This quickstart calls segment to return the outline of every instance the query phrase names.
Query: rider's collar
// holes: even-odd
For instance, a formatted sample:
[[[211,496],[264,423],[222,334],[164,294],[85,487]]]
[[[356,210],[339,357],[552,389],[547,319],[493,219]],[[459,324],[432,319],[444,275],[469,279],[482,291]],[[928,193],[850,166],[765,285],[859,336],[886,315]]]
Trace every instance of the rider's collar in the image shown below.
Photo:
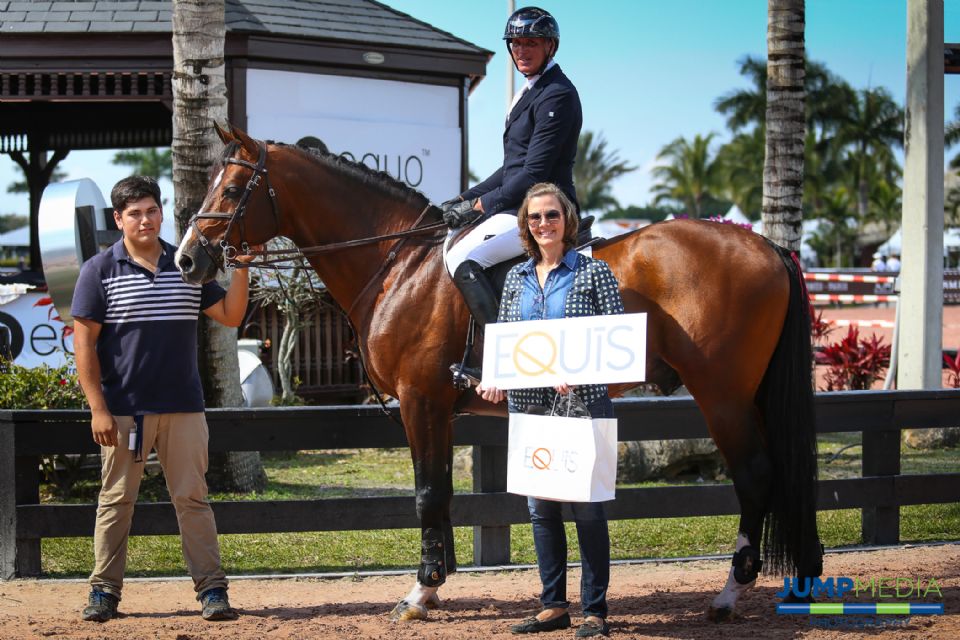
[[[533,75],[526,78],[526,89],[532,88],[539,79],[552,68],[557,65],[555,59],[551,58],[548,62],[546,66],[541,74]]]

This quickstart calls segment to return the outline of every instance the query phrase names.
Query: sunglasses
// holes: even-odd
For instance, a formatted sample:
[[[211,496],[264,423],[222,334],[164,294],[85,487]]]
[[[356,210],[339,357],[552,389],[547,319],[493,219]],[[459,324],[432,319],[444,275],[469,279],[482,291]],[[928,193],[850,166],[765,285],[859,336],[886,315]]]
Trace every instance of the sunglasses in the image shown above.
[[[542,213],[538,212],[530,213],[528,215],[528,224],[539,224],[543,220],[549,223],[554,223],[560,220],[562,216],[562,212],[555,210],[550,210]]]

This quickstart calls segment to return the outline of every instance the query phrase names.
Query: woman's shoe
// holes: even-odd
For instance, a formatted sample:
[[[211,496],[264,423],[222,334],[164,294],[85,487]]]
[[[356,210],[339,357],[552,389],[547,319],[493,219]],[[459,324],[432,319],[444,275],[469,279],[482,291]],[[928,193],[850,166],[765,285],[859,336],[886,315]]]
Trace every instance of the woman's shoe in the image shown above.
[[[610,631],[609,626],[606,620],[601,619],[600,623],[594,620],[586,620],[578,629],[575,635],[578,638],[582,638],[598,636],[608,636]]]
[[[514,634],[523,634],[545,632],[569,628],[571,624],[570,614],[565,612],[561,615],[551,619],[544,621],[539,620],[535,617],[528,618],[520,623],[512,626],[510,631]]]

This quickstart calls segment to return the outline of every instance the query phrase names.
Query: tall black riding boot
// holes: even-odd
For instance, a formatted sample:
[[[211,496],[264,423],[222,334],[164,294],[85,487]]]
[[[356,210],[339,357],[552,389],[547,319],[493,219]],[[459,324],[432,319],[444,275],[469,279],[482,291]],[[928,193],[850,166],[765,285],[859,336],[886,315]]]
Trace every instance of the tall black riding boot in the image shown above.
[[[454,273],[453,280],[463,297],[470,311],[477,323],[481,326],[496,322],[498,315],[498,297],[492,285],[479,264],[471,260],[467,260],[458,266]]]
[[[458,266],[454,273],[453,280],[463,297],[477,325],[481,326],[496,322],[498,315],[498,297],[494,288],[478,263],[468,260]],[[479,381],[481,374],[480,368],[466,367],[467,353],[463,363],[454,364],[450,368],[453,374],[453,384],[459,388],[465,388]]]

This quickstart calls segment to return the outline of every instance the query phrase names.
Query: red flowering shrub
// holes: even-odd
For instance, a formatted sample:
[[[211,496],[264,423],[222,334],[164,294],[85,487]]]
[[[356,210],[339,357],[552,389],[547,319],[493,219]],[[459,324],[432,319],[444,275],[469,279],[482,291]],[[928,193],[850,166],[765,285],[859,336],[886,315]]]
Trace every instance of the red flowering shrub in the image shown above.
[[[847,335],[841,341],[825,347],[816,354],[817,363],[827,365],[828,370],[825,376],[826,391],[853,390],[868,390],[874,381],[878,380],[889,365],[891,353],[891,346],[883,344],[883,339],[874,334],[868,339],[860,339],[857,326],[850,326]]]
[[[944,364],[948,371],[948,383],[953,388],[960,388],[960,350],[954,358],[945,352],[943,355]]]

